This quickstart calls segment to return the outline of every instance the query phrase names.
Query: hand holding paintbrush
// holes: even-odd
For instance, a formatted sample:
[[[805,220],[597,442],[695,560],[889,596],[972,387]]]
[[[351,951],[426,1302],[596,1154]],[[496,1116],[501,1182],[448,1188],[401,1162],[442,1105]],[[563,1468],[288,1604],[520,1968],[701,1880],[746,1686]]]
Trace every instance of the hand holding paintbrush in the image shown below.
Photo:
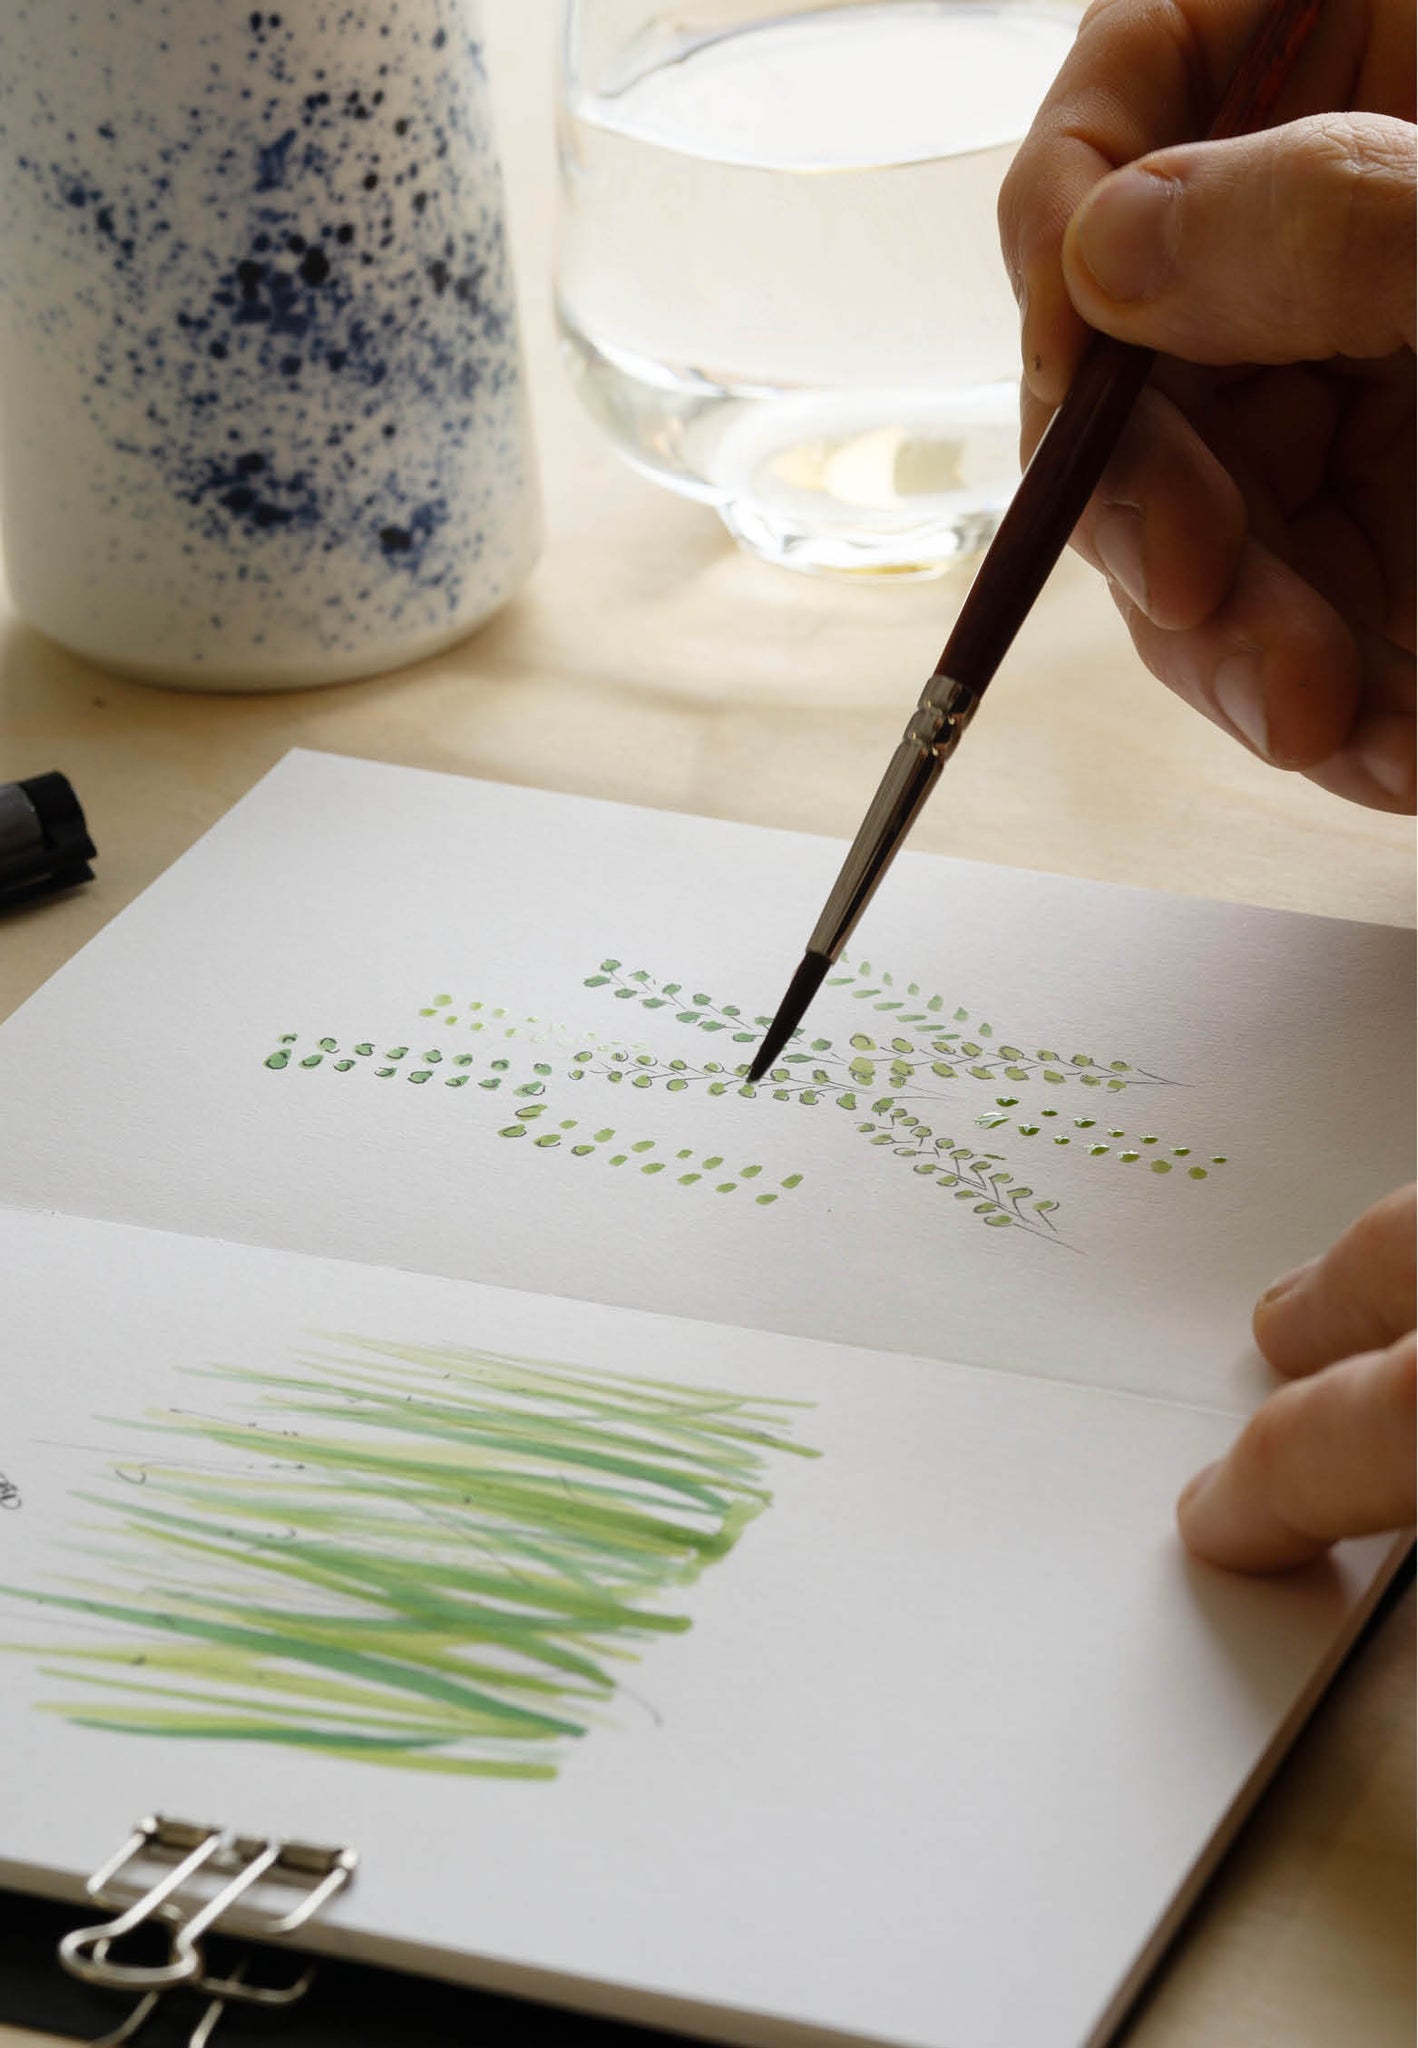
[[[1153,364],[1150,349],[1108,337],[1092,342],[1021,483],[851,850],[777,1016],[751,1068],[750,1079],[761,1078],[795,1029],[922,807],[1095,489]],[[1209,134],[1215,141],[1262,128],[1291,80],[1320,14],[1320,0],[1277,0],[1261,18],[1222,97]],[[1163,23],[1155,6],[1121,4],[1093,17],[1092,35],[1116,35],[1120,18],[1131,24],[1141,52],[1155,45],[1189,101],[1207,89],[1200,41],[1189,60],[1178,40],[1177,21],[1188,19],[1174,6]],[[1142,137],[1159,84],[1144,64],[1131,72],[1126,65],[1114,91],[1094,98],[1121,133]],[[1060,83],[1087,65],[1089,29],[1085,29]],[[1059,378],[1059,364],[1047,365],[1039,348],[1038,376]],[[1242,33],[1253,24],[1246,9],[1230,8]],[[1051,195],[1045,194],[1044,218],[1059,218]],[[1210,18],[1219,10],[1195,0],[1196,14]],[[1093,178],[1109,161],[1093,151]],[[1005,194],[1006,217],[1017,184],[1012,180]],[[1142,106],[1131,126],[1123,108]],[[1088,156],[1076,131],[1064,133]]]
[[[1072,537],[1107,572],[1141,657],[1158,676],[1266,759],[1366,805],[1413,809],[1414,14],[1408,0],[1329,6],[1278,71],[1245,61],[1278,88],[1267,103],[1283,128],[1189,146],[1197,102],[1230,65],[1255,16],[1242,0],[1118,1],[1087,23],[1007,181],[1000,206],[1004,250],[1024,308],[1025,448],[1035,445],[1063,400],[1009,517],[1036,542],[1024,609],[1039,585],[1048,505],[1031,529],[1015,514],[1061,473],[1060,440],[1078,463],[1067,491],[1107,471]],[[1327,1253],[1283,1276],[1260,1296],[1253,1329],[1258,1348],[1290,1383],[1264,1404],[1227,1456],[1184,1490],[1178,1514],[1187,1544],[1212,1561],[1256,1570],[1297,1564],[1335,1539],[1413,1523],[1413,1188],[1374,1204]],[[942,685],[978,645],[963,629],[1012,631],[1024,612],[985,572],[1000,566],[996,543],[925,698],[952,709]],[[1107,462],[1130,397],[1151,359],[1118,353],[1129,343],[1165,358]],[[820,975],[810,952],[784,1007],[810,999]],[[1303,31],[1303,9],[1271,13],[1274,35]],[[1089,493],[1053,508],[1049,546]],[[1089,339],[1086,323],[1110,335],[1069,382]],[[752,1071],[761,1072],[784,1037],[772,1033]],[[1120,392],[1121,414],[1086,409]],[[964,718],[943,730],[947,753]],[[878,877],[905,827],[888,840]]]

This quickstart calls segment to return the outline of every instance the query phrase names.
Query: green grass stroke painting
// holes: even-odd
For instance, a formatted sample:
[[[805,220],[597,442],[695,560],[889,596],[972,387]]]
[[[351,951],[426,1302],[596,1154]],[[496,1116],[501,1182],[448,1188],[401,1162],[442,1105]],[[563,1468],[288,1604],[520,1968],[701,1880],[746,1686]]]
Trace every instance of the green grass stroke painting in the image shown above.
[[[403,1768],[526,1779],[553,1778],[574,1742],[614,1710],[622,1671],[659,1637],[690,1628],[681,1591],[728,1554],[770,1502],[769,1474],[776,1459],[817,1455],[793,1437],[799,1404],[457,1349],[338,1338],[307,1349],[285,1373],[223,1365],[194,1372],[221,1406],[151,1412],[101,1491],[81,1496],[90,1514],[72,1547],[100,1572],[38,1588],[0,1588],[78,1625],[63,1643],[16,1645],[69,1690],[42,1705],[79,1726],[151,1736],[274,1744]]]

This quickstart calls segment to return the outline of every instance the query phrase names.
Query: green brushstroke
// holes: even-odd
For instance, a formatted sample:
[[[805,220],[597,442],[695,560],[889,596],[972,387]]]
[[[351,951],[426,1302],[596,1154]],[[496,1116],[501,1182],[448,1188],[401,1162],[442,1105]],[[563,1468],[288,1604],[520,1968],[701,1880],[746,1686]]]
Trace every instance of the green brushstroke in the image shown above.
[[[84,1642],[15,1645],[77,1690],[44,1706],[80,1726],[141,1735],[271,1743],[408,1768],[526,1779],[552,1778],[568,1749],[617,1698],[615,1669],[656,1637],[686,1631],[691,1618],[665,1598],[726,1556],[771,1499],[765,1475],[774,1455],[816,1456],[791,1436],[795,1404],[447,1347],[408,1346],[343,1336],[287,1373],[218,1366],[193,1375],[242,1398],[232,1413],[155,1412],[136,1425],[141,1452],[115,1463],[107,1489],[78,1496],[95,1513],[75,1551],[102,1562],[103,1576],[0,1592],[88,1623]]]

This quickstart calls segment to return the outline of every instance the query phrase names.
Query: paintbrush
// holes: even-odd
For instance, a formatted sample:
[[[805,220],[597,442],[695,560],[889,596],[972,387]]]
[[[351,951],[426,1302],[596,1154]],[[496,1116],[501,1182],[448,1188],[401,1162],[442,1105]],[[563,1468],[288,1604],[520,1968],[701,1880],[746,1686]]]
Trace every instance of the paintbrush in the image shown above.
[[[1152,366],[1153,352],[1100,336],[1091,345],[1068,392],[1045,432],[980,566],[963,608],[860,827],[779,1009],[748,1071],[750,1083],[761,1080],[794,1032],[893,861],[1071,535],[1101,476]],[[1263,127],[1320,13],[1320,0],[1274,0],[1234,73],[1207,138],[1218,139]]]

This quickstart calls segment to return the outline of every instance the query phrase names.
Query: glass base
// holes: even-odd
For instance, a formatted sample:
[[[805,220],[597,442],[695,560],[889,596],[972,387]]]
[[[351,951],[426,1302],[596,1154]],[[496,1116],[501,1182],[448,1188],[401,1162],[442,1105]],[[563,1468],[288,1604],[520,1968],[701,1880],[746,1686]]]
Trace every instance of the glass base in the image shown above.
[[[765,559],[807,573],[916,579],[940,575],[988,546],[1018,481],[1018,384],[1014,376],[959,390],[902,388],[806,390],[720,381],[704,371],[648,362],[593,340],[561,308],[560,321],[567,369],[583,401],[630,464],[671,490],[713,505],[738,544]]]

